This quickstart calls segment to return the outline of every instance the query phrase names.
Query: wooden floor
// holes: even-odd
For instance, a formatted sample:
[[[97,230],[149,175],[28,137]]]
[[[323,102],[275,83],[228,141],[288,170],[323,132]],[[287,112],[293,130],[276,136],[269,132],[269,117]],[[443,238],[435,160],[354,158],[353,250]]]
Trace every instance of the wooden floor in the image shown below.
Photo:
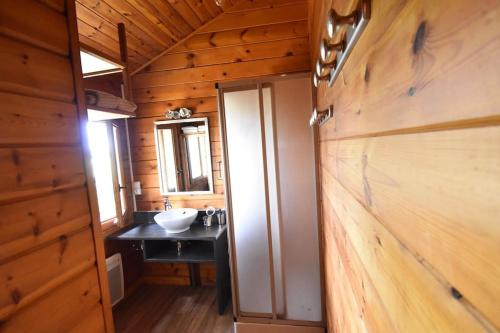
[[[228,306],[223,316],[218,315],[217,310],[214,287],[191,287],[175,286],[143,285],[114,309],[113,313],[117,333],[145,333],[149,332],[162,333],[172,332],[179,333],[233,333],[233,327],[232,308]]]

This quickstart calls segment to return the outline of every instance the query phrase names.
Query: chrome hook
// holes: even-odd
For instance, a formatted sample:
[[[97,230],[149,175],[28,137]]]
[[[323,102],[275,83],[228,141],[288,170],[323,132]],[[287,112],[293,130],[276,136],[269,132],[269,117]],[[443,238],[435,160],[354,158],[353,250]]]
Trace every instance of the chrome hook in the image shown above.
[[[310,118],[310,126],[317,124],[321,125],[333,116],[333,105],[331,105],[327,108],[329,109],[321,110],[320,111],[315,107],[313,110],[312,114]]]
[[[337,61],[338,60],[334,59],[333,60],[328,62],[324,62],[320,59],[318,59],[316,63],[316,73],[319,77],[328,75],[332,68],[334,71],[337,66]]]
[[[351,14],[344,16],[340,15],[333,9],[331,9],[328,14],[328,18],[326,24],[327,34],[330,39],[332,39],[336,33],[337,33],[341,26],[346,25],[352,25],[355,27],[359,19],[360,15],[359,10],[354,10]]]
[[[317,73],[314,73],[313,78],[313,83],[316,88],[319,86],[319,82],[322,81],[328,81],[330,77],[329,75],[318,76]]]
[[[335,52],[342,52],[344,51],[346,47],[346,43],[345,39],[337,43],[330,43],[327,39],[323,39],[321,43],[320,44],[320,58],[323,62],[327,62],[332,56],[334,51]]]

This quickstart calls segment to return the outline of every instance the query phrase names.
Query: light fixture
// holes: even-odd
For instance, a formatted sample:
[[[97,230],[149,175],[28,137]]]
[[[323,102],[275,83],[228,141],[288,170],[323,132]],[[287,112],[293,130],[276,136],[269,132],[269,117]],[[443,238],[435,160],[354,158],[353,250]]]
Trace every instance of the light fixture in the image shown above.
[[[214,0],[215,4],[220,7],[222,8],[224,0]]]
[[[181,119],[186,119],[191,117],[192,113],[191,109],[183,108],[182,107],[177,110],[173,110],[167,109],[165,116],[168,119],[176,119],[174,120]]]
[[[352,25],[354,28],[357,23],[359,18],[359,12],[356,10],[350,14],[346,16],[338,15],[335,10],[331,9],[328,14],[328,17],[326,25],[327,34],[330,39],[332,39],[342,25]]]

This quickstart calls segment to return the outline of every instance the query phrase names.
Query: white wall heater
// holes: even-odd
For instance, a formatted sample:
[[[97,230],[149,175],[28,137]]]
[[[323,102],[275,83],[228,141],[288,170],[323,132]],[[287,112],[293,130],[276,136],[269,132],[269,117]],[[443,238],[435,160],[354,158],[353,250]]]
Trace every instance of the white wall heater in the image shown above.
[[[106,259],[106,263],[108,275],[109,286],[111,302],[113,306],[123,299],[124,295],[124,284],[122,262],[121,253],[116,253]]]

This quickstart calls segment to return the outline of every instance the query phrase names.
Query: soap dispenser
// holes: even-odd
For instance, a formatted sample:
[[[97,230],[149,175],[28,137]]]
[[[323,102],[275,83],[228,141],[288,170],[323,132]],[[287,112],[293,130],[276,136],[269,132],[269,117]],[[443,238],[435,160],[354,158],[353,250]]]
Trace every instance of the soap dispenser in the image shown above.
[[[204,218],[204,225],[207,227],[211,227],[212,225],[212,221],[213,215],[214,215],[216,211],[214,207],[208,207],[205,212],[206,212],[206,216]]]

